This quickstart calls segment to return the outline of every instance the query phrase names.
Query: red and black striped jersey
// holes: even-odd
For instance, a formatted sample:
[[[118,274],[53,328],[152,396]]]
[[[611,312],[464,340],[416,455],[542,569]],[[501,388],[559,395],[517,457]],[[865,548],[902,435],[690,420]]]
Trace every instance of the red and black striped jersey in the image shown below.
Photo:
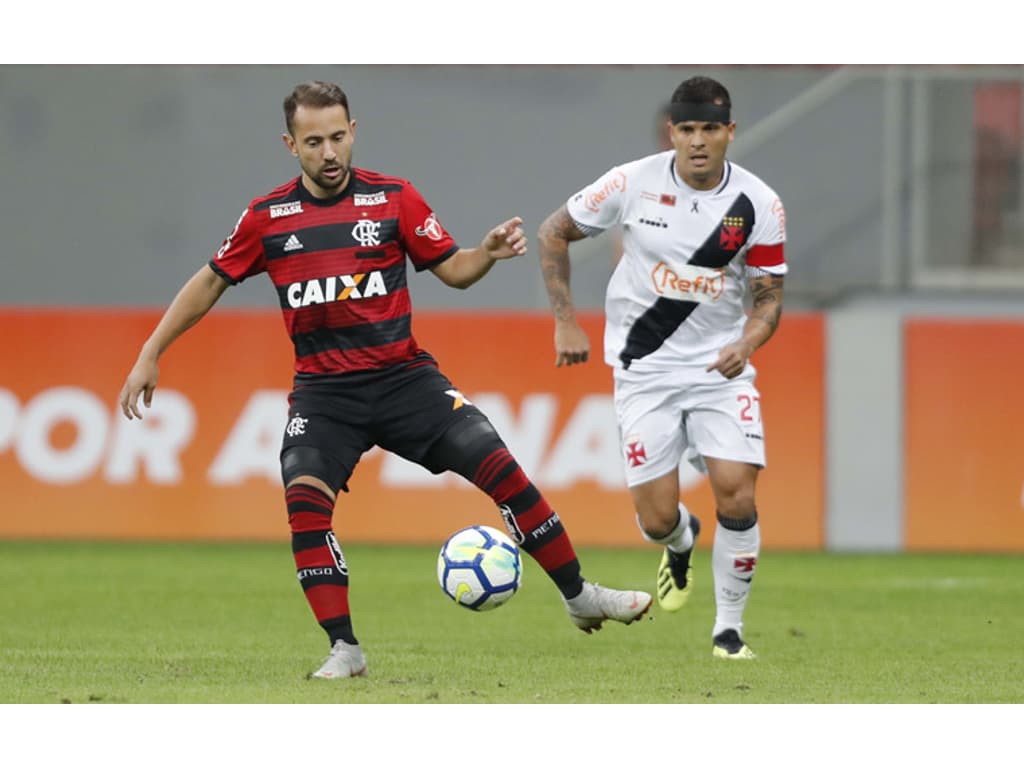
[[[287,331],[295,347],[297,374],[332,374],[381,369],[413,359],[421,352],[411,332],[411,306],[406,279],[406,255],[418,272],[436,266],[459,249],[420,194],[407,180],[354,167],[343,193],[325,200],[312,197],[298,178],[250,202],[230,234],[209,263],[213,270],[232,284],[266,271],[276,288]]]

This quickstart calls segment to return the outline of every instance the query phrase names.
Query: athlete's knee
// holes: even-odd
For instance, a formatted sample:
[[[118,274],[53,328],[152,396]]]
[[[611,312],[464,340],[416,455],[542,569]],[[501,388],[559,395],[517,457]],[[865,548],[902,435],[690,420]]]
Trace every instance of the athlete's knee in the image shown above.
[[[719,495],[717,503],[718,516],[737,521],[748,521],[756,518],[756,506],[753,493],[738,492],[734,494]]]
[[[652,506],[638,507],[636,511],[636,521],[643,537],[649,541],[655,542],[669,536],[677,526],[680,519],[678,504],[665,508]]]
[[[718,512],[724,517],[737,520],[748,520],[756,514],[755,492],[758,468],[752,465],[729,462],[716,465],[710,476],[712,489]]]
[[[464,419],[457,421],[439,437],[427,452],[424,463],[433,471],[451,470],[471,481],[484,460],[495,451],[506,449],[505,443],[487,418],[481,413],[477,412]]]
[[[301,484],[320,489],[327,494],[333,503],[340,488],[347,489],[342,478],[343,464],[331,455],[311,446],[292,446],[283,451],[281,458],[281,469],[283,484],[287,489]]]
[[[661,539],[671,534],[680,521],[678,476],[676,470],[646,482],[634,485],[629,488],[635,511],[637,523],[644,537],[649,540]]]

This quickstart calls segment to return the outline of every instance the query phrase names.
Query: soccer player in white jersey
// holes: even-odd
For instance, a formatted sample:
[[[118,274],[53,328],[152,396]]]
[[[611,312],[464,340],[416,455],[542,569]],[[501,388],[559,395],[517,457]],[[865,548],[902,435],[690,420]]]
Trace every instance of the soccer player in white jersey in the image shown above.
[[[556,366],[588,362],[590,342],[575,318],[570,288],[569,244],[621,224],[624,254],[609,281],[606,294],[605,361],[613,367],[616,408],[626,476],[642,537],[664,548],[657,574],[658,603],[668,612],[682,609],[693,587],[691,556],[700,529],[700,520],[679,501],[679,466],[684,458],[708,475],[716,504],[717,523],[711,555],[716,609],[712,638],[713,657],[750,660],[756,656],[742,639],[743,615],[759,555],[760,533],[755,502],[756,477],[765,464],[764,436],[751,355],[771,337],[780,321],[783,300],[785,213],[777,194],[755,175],[725,159],[736,130],[727,89],[712,78],[694,77],[683,82],[672,95],[670,123],[672,149],[616,166],[574,195],[544,221],[539,232],[539,257],[555,320]]]

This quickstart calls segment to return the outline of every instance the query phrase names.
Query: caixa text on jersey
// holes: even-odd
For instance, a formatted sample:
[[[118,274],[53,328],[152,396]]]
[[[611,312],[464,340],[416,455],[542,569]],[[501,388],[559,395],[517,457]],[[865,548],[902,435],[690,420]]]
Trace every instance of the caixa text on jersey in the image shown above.
[[[287,287],[287,300],[290,307],[294,309],[314,304],[365,298],[388,294],[382,273],[376,270],[368,273],[315,278],[307,281],[292,283]]]

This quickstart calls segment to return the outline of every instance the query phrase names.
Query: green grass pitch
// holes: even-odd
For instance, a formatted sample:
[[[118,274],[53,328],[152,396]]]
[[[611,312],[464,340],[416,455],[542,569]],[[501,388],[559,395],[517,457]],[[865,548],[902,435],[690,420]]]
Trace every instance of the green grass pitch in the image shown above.
[[[354,628],[368,656],[370,677],[336,682],[305,679],[326,654],[327,644],[300,592],[288,544],[0,542],[0,703],[418,703],[461,704],[1019,703],[1024,701],[1024,557],[970,555],[862,555],[763,553],[746,616],[746,639],[761,657],[750,664],[711,659],[709,636],[714,613],[708,549],[697,551],[695,592],[685,610],[670,615],[653,606],[647,618],[628,627],[612,623],[589,637],[571,626],[554,586],[527,556],[522,590],[505,607],[479,614],[458,607],[442,594],[435,577],[435,547],[347,545]],[[612,586],[651,589],[658,558],[656,550],[579,549],[586,577]]]

